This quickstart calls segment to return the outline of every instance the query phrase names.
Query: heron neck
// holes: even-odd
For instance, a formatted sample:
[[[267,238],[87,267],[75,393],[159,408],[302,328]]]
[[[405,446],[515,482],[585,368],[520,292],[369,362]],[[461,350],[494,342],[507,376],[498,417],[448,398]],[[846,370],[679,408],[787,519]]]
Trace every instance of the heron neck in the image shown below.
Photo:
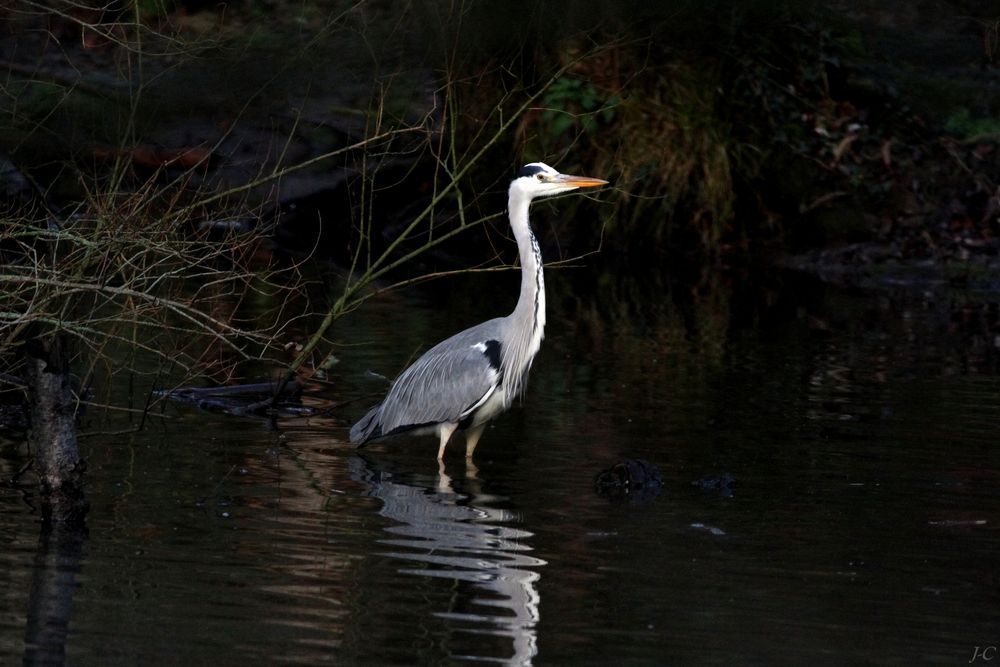
[[[509,193],[508,210],[512,230],[518,246],[521,269],[521,289],[517,304],[512,314],[504,319],[504,334],[501,351],[501,371],[505,388],[503,395],[507,406],[524,391],[532,361],[539,348],[544,334],[545,314],[545,299],[542,260],[538,244],[530,228],[528,214],[530,199],[512,185]]]
[[[521,290],[515,313],[530,322],[541,320],[541,326],[544,326],[544,300],[539,304],[539,295],[544,296],[544,286],[542,262],[538,244],[529,224],[529,201],[525,198],[516,196],[512,193],[509,200],[509,212],[511,225],[518,247],[521,270]]]

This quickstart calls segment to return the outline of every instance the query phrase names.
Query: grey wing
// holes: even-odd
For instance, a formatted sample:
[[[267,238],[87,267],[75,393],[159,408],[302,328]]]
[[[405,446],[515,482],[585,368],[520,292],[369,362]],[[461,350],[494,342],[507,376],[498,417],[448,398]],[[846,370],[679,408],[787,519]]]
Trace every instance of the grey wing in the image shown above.
[[[444,422],[458,423],[470,415],[495,392],[501,382],[500,363],[501,344],[496,336],[496,327],[492,321],[460,333],[440,343],[429,350],[397,378],[382,404],[374,408],[351,429],[352,442],[361,442],[403,431]]]

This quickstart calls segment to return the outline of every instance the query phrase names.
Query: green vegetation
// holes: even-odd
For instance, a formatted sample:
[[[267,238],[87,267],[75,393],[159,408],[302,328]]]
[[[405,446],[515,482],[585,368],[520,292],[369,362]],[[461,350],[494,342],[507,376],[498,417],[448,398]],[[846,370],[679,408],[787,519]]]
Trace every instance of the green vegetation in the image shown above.
[[[592,137],[603,127],[611,125],[615,119],[616,108],[621,102],[616,96],[605,97],[591,81],[574,76],[559,76],[543,93],[540,100],[543,110],[540,117],[540,136],[548,138],[558,138],[574,131]]]
[[[1000,120],[994,117],[982,118],[973,118],[967,108],[959,106],[947,119],[944,126],[944,130],[955,134],[967,140],[980,140],[1000,138]]]

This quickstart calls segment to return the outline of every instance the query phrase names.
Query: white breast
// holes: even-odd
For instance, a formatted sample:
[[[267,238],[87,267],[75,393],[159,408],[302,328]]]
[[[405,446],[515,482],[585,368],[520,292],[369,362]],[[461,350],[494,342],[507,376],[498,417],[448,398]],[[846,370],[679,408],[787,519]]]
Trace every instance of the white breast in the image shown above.
[[[501,386],[494,390],[482,404],[475,413],[471,426],[474,427],[490,420],[497,416],[507,408],[506,393],[505,387]]]

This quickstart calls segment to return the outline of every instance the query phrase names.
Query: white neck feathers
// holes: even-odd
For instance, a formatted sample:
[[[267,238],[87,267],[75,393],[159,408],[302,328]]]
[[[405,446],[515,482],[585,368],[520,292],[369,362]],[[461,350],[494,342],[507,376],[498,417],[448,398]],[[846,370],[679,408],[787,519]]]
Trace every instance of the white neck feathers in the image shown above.
[[[518,246],[522,277],[520,295],[513,313],[506,318],[508,330],[502,353],[501,364],[507,386],[507,401],[511,400],[523,391],[533,358],[538,351],[543,337],[546,318],[543,267],[539,246],[530,228],[528,213],[530,199],[511,187],[508,205],[511,227]]]

